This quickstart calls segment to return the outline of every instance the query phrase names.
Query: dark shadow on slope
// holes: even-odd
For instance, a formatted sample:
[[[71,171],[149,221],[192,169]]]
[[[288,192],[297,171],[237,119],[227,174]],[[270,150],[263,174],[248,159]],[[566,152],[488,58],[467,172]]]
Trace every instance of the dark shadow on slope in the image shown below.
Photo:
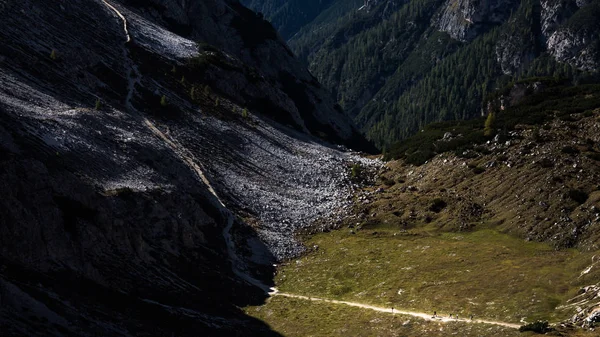
[[[224,305],[198,311],[189,307],[170,306],[130,294],[108,288],[84,278],[71,271],[63,270],[44,273],[23,269],[20,265],[13,265],[10,261],[0,260],[1,271],[0,276],[0,293],[3,299],[3,305],[0,311],[0,325],[3,329],[3,336],[36,336],[40,335],[73,336],[229,336],[280,336],[259,320],[245,316],[237,309]]]
[[[5,147],[0,167],[4,194],[0,219],[2,271],[9,274],[10,283],[24,283],[30,288],[42,284],[45,289],[36,294],[31,288],[26,291],[46,306],[62,306],[66,321],[79,330],[91,332],[103,331],[102,335],[122,335],[103,330],[108,325],[115,325],[135,335],[153,334],[152,330],[196,337],[198,331],[206,331],[206,335],[221,335],[234,336],[250,327],[255,327],[258,335],[270,335],[269,328],[246,316],[234,306],[263,303],[266,296],[263,291],[247,284],[233,272],[223,237],[223,214],[214,206],[216,202],[185,165],[168,150],[150,142],[129,143],[123,148],[108,132],[111,127],[126,127],[132,120],[122,119],[120,124],[102,115],[68,117],[64,124],[29,118],[17,118],[4,107],[0,107],[0,127],[9,131],[15,145],[22,150],[17,154]],[[117,179],[145,163],[163,188],[147,191],[122,188],[110,191],[100,191],[91,182]],[[44,133],[51,136],[62,135],[61,128],[71,124],[81,126],[69,129],[69,137],[88,142],[80,149],[56,149],[48,146]],[[4,324],[15,327],[24,335],[35,335],[44,330],[19,330],[25,326],[37,326],[39,314],[10,316]],[[212,316],[239,323],[222,329],[215,328]],[[139,137],[145,134],[131,125],[130,130]],[[66,141],[67,145],[78,146],[76,141]],[[19,318],[29,323],[22,325],[15,321]],[[70,335],[59,327],[55,327],[59,333]],[[76,310],[70,308],[67,302],[76,306]],[[32,135],[31,130],[38,130],[39,134]]]

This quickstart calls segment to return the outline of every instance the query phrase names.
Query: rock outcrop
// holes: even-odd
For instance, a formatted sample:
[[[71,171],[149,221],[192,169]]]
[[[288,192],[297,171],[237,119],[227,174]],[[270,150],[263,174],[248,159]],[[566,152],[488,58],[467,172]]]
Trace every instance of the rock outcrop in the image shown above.
[[[600,6],[599,2],[575,1],[560,2],[550,1],[542,1],[542,31],[546,39],[546,46],[549,52],[557,61],[567,63],[581,70],[593,72],[600,68],[600,26],[597,19],[600,14]]]
[[[519,2],[515,0],[495,0],[483,1],[461,0],[448,0],[444,6],[439,17],[435,21],[435,25],[439,30],[447,33],[455,39],[462,41],[470,41],[493,26],[498,25],[506,21]]]

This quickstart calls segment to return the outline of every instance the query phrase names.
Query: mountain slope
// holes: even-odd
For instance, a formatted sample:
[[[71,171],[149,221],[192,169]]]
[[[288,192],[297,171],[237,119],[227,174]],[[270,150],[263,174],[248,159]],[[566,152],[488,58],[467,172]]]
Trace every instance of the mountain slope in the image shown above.
[[[353,213],[344,220],[336,230],[306,237],[306,245],[314,248],[302,256],[280,266],[274,283],[283,295],[247,312],[266,321],[278,331],[294,337],[321,333],[333,336],[356,335],[409,336],[506,336],[529,335],[528,331],[565,336],[596,336],[600,313],[600,272],[598,254],[600,247],[600,132],[600,85],[574,86],[550,79],[519,82],[488,100],[494,118],[436,123],[389,150],[390,159],[378,174],[377,181],[358,192]],[[500,330],[490,325],[480,324],[477,320],[510,322]],[[406,315],[407,311],[428,313],[423,320]],[[346,307],[364,304],[378,313]]]
[[[198,336],[275,335],[266,324],[245,315],[238,307],[264,301],[276,261],[301,252],[303,248],[293,237],[294,231],[325,215],[343,214],[351,188],[347,167],[358,160],[370,163],[321,139],[361,145],[362,139],[327,94],[293,56],[271,27],[235,1],[118,1],[84,0],[66,3],[28,0],[19,2],[0,1],[0,63],[0,172],[4,196],[0,202],[0,328],[4,336],[67,335],[90,336]],[[249,27],[261,27],[260,31],[247,35]]]
[[[309,24],[290,40],[293,50],[308,62],[311,71],[335,96],[345,110],[349,112],[368,137],[381,147],[407,137],[430,122],[444,120],[469,119],[479,115],[483,98],[489,93],[499,89],[514,79],[533,76],[552,76],[569,78],[577,82],[597,80],[600,30],[595,19],[600,5],[597,1],[569,1],[565,2],[524,0],[520,1],[500,0],[488,2],[427,0],[398,1],[385,0],[381,1],[369,1],[349,14],[342,14],[327,22]]]
[[[290,1],[260,0],[244,0],[242,3],[257,12],[264,14],[266,19],[274,25],[283,38],[287,40],[297,32],[301,28],[312,21],[316,17],[324,10],[330,6],[333,0],[312,0],[308,1],[294,0]]]

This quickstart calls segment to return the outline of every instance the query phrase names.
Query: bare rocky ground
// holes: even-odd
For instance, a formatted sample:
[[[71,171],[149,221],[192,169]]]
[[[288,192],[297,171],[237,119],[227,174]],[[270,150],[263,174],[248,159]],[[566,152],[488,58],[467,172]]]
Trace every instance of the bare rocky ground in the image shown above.
[[[297,132],[290,130],[280,130],[252,116],[243,123],[226,123],[211,119],[198,120],[203,124],[213,123],[218,127],[214,132],[222,135],[220,139],[212,137],[210,133],[198,136],[185,134],[190,129],[172,130],[172,135],[182,131],[182,144],[193,150],[201,143],[209,146],[210,151],[202,162],[208,163],[207,173],[220,191],[228,199],[227,204],[257,222],[255,227],[261,240],[267,244],[277,260],[285,259],[296,256],[303,251],[303,246],[293,237],[296,231],[309,226],[316,220],[321,218],[332,219],[345,215],[351,205],[355,187],[350,178],[351,166],[357,164],[367,167],[377,167],[381,165],[378,161],[365,158],[358,154],[324,146]]]
[[[263,301],[267,295],[239,272],[250,272],[267,284],[271,281],[274,262],[300,253],[304,248],[293,238],[294,232],[320,218],[335,215],[342,216],[349,205],[354,185],[349,178],[351,164],[376,167],[380,164],[310,135],[327,131],[343,142],[356,136],[350,123],[332,107],[331,101],[287,52],[279,40],[238,36],[241,22],[256,20],[232,1],[191,2],[157,1],[144,4],[134,1],[109,1],[128,21],[129,43],[122,18],[101,0],[79,0],[65,3],[29,0],[0,2],[0,126],[0,270],[0,330],[7,336],[61,335],[96,336],[276,335],[263,323],[244,315],[237,307]],[[234,69],[211,65],[205,73],[208,81],[180,79],[189,74],[170,72],[171,67],[185,70],[190,58],[201,54],[195,41],[205,34],[211,36],[217,46],[229,53]],[[254,83],[236,69],[252,64],[261,79]],[[296,108],[303,96],[315,110]],[[199,98],[189,97],[191,85],[201,87]],[[286,70],[287,85],[280,84],[279,69]],[[240,216],[229,231],[231,212]],[[241,112],[253,102],[247,117]],[[190,14],[200,23],[190,22]],[[236,79],[228,84],[227,75]],[[237,265],[238,258],[248,264]]]

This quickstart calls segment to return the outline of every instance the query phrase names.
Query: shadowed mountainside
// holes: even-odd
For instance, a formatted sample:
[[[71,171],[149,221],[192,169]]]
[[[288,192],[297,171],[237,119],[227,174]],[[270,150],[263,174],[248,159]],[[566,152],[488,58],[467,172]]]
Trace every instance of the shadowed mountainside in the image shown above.
[[[3,197],[0,205],[0,331],[7,336],[97,336],[197,336],[276,335],[265,324],[242,313],[238,306],[261,303],[267,294],[247,281],[256,278],[268,286],[272,281],[274,261],[303,251],[291,234],[319,217],[344,212],[352,189],[347,171],[353,161],[366,161],[318,138],[361,144],[361,139],[349,121],[287,50],[270,26],[234,1],[153,2],[82,0],[65,3],[28,0],[18,2],[0,1],[0,83],[0,173]],[[246,27],[262,24],[263,29],[249,37]]]

